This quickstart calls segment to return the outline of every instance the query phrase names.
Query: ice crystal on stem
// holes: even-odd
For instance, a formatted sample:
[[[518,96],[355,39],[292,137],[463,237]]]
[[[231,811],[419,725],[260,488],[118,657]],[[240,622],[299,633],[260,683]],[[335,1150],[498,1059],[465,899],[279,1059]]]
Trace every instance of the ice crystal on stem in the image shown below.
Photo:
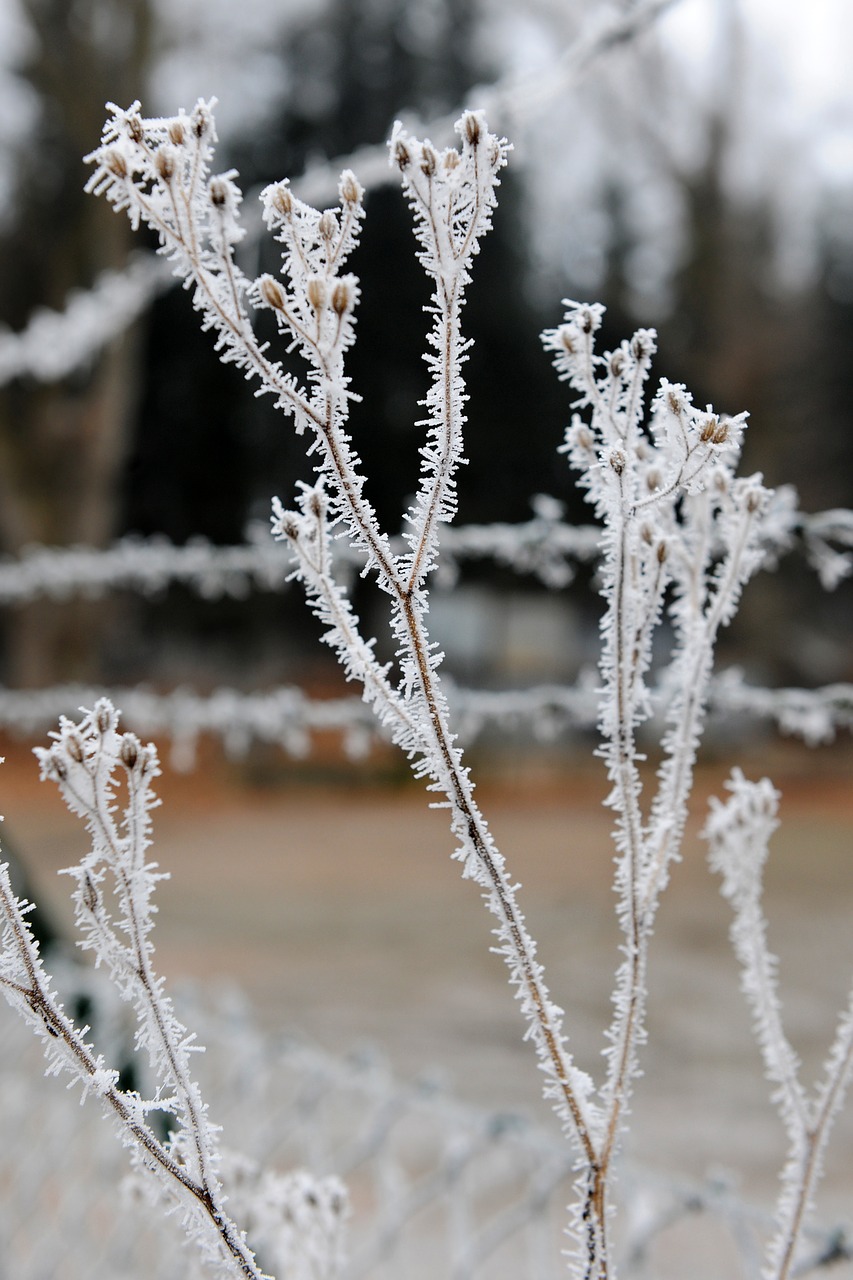
[[[728,784],[731,795],[726,804],[713,800],[703,834],[708,842],[710,864],[722,877],[721,890],[735,912],[730,935],[742,972],[742,988],[751,1009],[757,1039],[775,1102],[787,1133],[789,1146],[776,1213],[775,1232],[768,1245],[763,1280],[785,1280],[796,1272],[797,1251],[807,1215],[813,1207],[814,1192],[822,1174],[823,1156],[833,1123],[853,1075],[853,989],[840,1019],[821,1080],[810,1098],[799,1077],[799,1061],[785,1033],[777,987],[777,961],[767,946],[767,927],[761,903],[763,867],[767,857],[769,840],[778,825],[778,794],[767,779],[753,784],[735,769]]]
[[[655,347],[655,333],[642,329],[612,352],[598,353],[595,341],[605,313],[600,305],[568,303],[563,325],[542,335],[559,374],[578,395],[564,448],[602,524],[604,614],[602,621],[600,748],[613,787],[608,802],[615,812],[616,880],[624,959],[617,973],[606,1052],[607,1072],[601,1091],[603,1134],[591,1172],[582,1222],[597,1221],[599,1237],[576,1257],[580,1275],[609,1275],[606,1254],[607,1191],[644,1039],[648,948],[658,903],[673,861],[679,856],[718,632],[732,617],[744,584],[762,560],[761,518],[769,496],[757,477],[741,480],[734,475],[745,414],[729,419],[695,407],[684,386],[662,381],[646,412],[646,388]],[[656,795],[646,802],[637,732],[652,714],[648,685],[655,631],[667,609],[674,634],[672,654],[661,679],[669,694]]]
[[[155,971],[153,942],[154,890],[162,875],[148,858],[152,810],[159,804],[152,784],[160,773],[156,751],[132,734],[120,732],[115,708],[104,698],[76,724],[64,718],[51,746],[37,750],[43,778],[56,783],[69,809],[84,821],[91,840],[91,850],[68,873],[74,881],[75,914],[83,948],[94,952],[96,963],[106,965],[121,997],[133,1005],[137,1021],[136,1048],[146,1054],[156,1087],[150,1099],[120,1085],[120,1071],[106,1063],[87,1040],[89,1028],[76,1028],[53,992],[26,919],[27,907],[13,895],[7,865],[0,866],[0,909],[3,926],[0,984],[6,997],[32,1025],[44,1041],[50,1073],[66,1072],[81,1085],[83,1096],[94,1095],[116,1123],[140,1173],[153,1179],[169,1205],[180,1210],[186,1232],[214,1273],[263,1280],[263,1274],[242,1231],[228,1214],[221,1182],[218,1130],[208,1118],[206,1105],[191,1072],[191,1055],[200,1050],[193,1035],[177,1018],[163,980]],[[167,1139],[160,1136],[166,1120],[171,1130]]]

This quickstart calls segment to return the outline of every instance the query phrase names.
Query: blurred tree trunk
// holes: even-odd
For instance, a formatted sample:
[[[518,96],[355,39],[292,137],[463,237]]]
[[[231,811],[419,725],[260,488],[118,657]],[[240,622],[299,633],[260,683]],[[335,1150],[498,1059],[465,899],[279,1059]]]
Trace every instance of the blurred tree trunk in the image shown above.
[[[20,145],[12,222],[3,236],[0,257],[0,316],[16,330],[25,326],[35,307],[61,309],[70,289],[90,286],[101,271],[125,264],[131,236],[126,220],[116,217],[104,202],[83,194],[87,171],[81,157],[98,144],[108,99],[127,105],[141,93],[151,48],[152,20],[149,0],[23,0],[33,34],[32,52],[23,72],[39,98],[39,117],[35,132]],[[4,552],[15,554],[27,543],[104,545],[114,534],[117,521],[117,487],[127,448],[128,420],[135,401],[134,339],[125,333],[69,378],[46,386],[22,377],[0,391],[0,538]],[[14,686],[40,685],[60,679],[91,678],[104,639],[108,610],[84,601],[60,606],[41,601],[11,612],[6,623],[5,681]]]

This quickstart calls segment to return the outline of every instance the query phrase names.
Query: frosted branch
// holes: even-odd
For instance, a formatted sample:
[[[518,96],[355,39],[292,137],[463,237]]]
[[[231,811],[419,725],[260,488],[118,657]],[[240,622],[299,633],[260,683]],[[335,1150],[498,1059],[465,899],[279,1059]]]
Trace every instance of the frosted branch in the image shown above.
[[[130,734],[118,734],[115,710],[103,699],[77,724],[64,720],[51,747],[38,750],[43,777],[56,781],[70,810],[83,818],[93,842],[90,852],[69,873],[75,882],[75,913],[83,945],[108,967],[122,998],[133,1004],[138,1023],[137,1046],[146,1049],[158,1085],[151,1099],[119,1088],[119,1072],[106,1064],[65,1014],[52,991],[26,920],[26,908],[13,896],[5,864],[0,870],[0,909],[4,915],[0,983],[8,1000],[34,1027],[45,1045],[49,1073],[67,1072],[113,1116],[139,1170],[155,1177],[161,1189],[180,1210],[188,1234],[217,1273],[264,1280],[242,1233],[226,1213],[219,1177],[216,1133],[190,1071],[190,1054],[199,1048],[176,1017],[162,981],[153,970],[153,889],[160,876],[147,860],[151,810],[157,802],[151,786],[159,771],[155,752]],[[151,1113],[169,1114],[177,1130],[164,1142],[157,1137],[148,1118]],[[118,785],[126,787],[127,799],[120,824],[116,821]]]
[[[732,794],[725,805],[714,799],[703,834],[708,842],[710,866],[722,875],[722,891],[734,910],[731,939],[742,970],[742,987],[750,1007],[767,1077],[774,1086],[773,1097],[788,1134],[789,1147],[777,1209],[775,1231],[769,1243],[763,1274],[764,1280],[785,1280],[794,1273],[798,1248],[822,1171],[823,1157],[833,1124],[853,1073],[853,992],[841,1017],[820,1083],[813,1097],[809,1099],[799,1080],[799,1063],[783,1030],[777,987],[777,961],[766,945],[766,923],[761,905],[763,867],[777,819],[778,795],[767,780],[752,784],[736,769],[727,785]]]

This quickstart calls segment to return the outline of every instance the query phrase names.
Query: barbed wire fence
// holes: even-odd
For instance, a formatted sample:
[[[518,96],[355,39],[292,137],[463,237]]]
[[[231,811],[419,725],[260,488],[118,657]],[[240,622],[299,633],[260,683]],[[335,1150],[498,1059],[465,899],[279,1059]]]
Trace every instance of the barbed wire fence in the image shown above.
[[[347,755],[362,758],[376,735],[375,719],[358,695],[314,698],[295,685],[250,692],[224,687],[205,694],[183,687],[164,693],[138,686],[116,689],[70,684],[31,690],[0,689],[0,729],[30,735],[46,731],[62,713],[70,715],[104,694],[121,707],[128,724],[142,733],[172,740],[174,765],[191,768],[198,737],[213,734],[233,756],[245,753],[254,741],[277,745],[293,757],[305,756],[317,731],[339,731]],[[31,547],[18,558],[0,561],[0,606],[20,605],[39,598],[61,601],[80,595],[93,599],[121,589],[156,598],[179,583],[206,599],[245,598],[253,591],[280,592],[288,589],[291,567],[287,557],[262,526],[254,526],[244,545],[219,547],[199,537],[180,547],[162,538],[124,538],[107,549]],[[440,586],[451,587],[463,563],[486,559],[556,590],[571,583],[578,565],[595,562],[600,531],[593,525],[568,525],[557,501],[540,495],[534,502],[535,518],[525,523],[450,527],[443,532]],[[595,727],[598,707],[595,670],[583,670],[574,684],[546,683],[522,689],[472,689],[449,685],[461,739],[470,744],[487,730],[519,728],[546,740]],[[838,731],[853,728],[853,684],[838,682],[819,688],[762,688],[749,684],[737,668],[717,675],[711,690],[711,714],[764,722],[814,745],[831,741]],[[766,548],[768,568],[798,549],[825,589],[832,590],[853,573],[853,511],[838,510],[809,514],[798,511],[790,491],[782,491]],[[359,562],[343,542],[338,545],[339,569],[360,570]],[[668,690],[661,686],[652,695],[664,705]]]

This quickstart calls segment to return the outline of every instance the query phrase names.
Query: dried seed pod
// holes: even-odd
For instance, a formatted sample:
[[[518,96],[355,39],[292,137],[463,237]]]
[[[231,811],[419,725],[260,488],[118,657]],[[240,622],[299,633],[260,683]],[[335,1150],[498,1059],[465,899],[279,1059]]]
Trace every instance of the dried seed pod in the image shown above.
[[[325,305],[327,295],[325,282],[319,277],[315,276],[309,280],[306,291],[308,300],[315,312],[319,313]]]
[[[467,112],[463,117],[463,134],[465,139],[471,146],[476,147],[480,140],[482,135],[482,130],[480,121],[477,114],[473,112]]]
[[[179,146],[183,145],[186,139],[185,131],[183,123],[180,120],[176,119],[170,122],[168,130],[168,135],[170,140],[175,146]]]
[[[340,183],[339,193],[342,201],[346,204],[353,205],[359,203],[363,196],[363,189],[352,171],[347,170],[342,173]]]
[[[176,164],[176,160],[174,152],[171,148],[164,145],[156,152],[154,163],[155,170],[162,181],[167,184],[171,183],[174,176]]]
[[[288,187],[284,184],[280,184],[272,190],[271,199],[271,203],[276,210],[282,217],[287,218],[291,215],[293,208],[293,197]]]
[[[343,316],[347,311],[351,309],[353,300],[353,293],[350,284],[346,281],[341,280],[336,283],[332,292],[331,304],[334,311],[338,316]]]
[[[133,770],[137,764],[139,757],[139,743],[133,734],[125,734],[122,738],[120,750],[120,757],[123,763],[129,770]]]
[[[215,176],[210,179],[209,188],[210,199],[213,205],[217,208],[223,208],[228,204],[229,190],[229,186],[228,181],[219,176]]]
[[[284,311],[286,307],[286,297],[282,286],[270,275],[266,274],[258,280],[258,290],[263,301],[272,308],[278,311]]]
[[[332,240],[338,232],[339,228],[337,218],[332,210],[327,210],[322,215],[318,224],[318,230],[322,239],[328,242]]]
[[[608,460],[611,467],[616,474],[620,475],[624,472],[626,464],[626,457],[622,449],[614,448],[611,452]]]
[[[422,172],[427,176],[431,176],[435,174],[438,166],[438,157],[434,149],[428,141],[422,145],[420,167]]]
[[[207,136],[212,132],[213,124],[212,118],[209,110],[205,103],[199,102],[193,110],[191,117],[191,124],[196,137],[201,140]]]
[[[103,735],[114,729],[116,721],[116,714],[112,706],[105,699],[96,705],[95,724],[98,732]]]
[[[639,332],[633,336],[630,344],[631,352],[635,359],[640,362],[646,359],[652,354],[653,348],[652,344],[645,333]]]
[[[394,160],[400,170],[404,171],[411,163],[412,158],[406,143],[400,139],[396,139],[394,146]]]

